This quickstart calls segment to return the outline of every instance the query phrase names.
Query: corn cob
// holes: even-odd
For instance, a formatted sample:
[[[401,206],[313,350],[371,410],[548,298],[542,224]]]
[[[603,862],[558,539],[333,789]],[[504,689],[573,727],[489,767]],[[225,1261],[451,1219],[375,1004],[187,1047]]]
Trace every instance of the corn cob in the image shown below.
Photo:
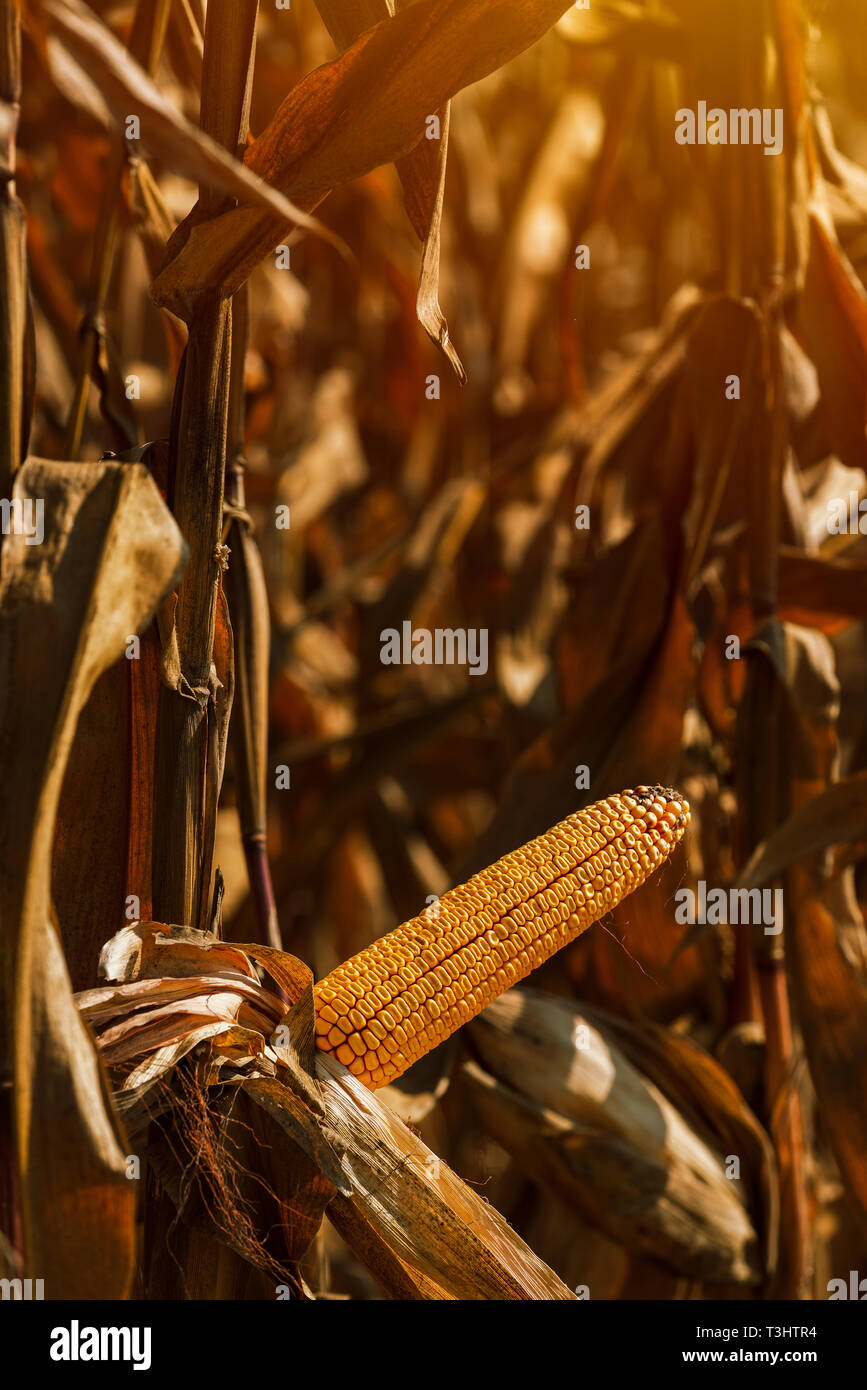
[[[316,1041],[320,1049],[333,1054],[371,1090],[389,1083],[424,1055],[633,892],[667,858],[684,833],[690,819],[688,803],[672,789],[642,786],[610,797],[576,813],[443,896],[438,903],[336,968],[314,987]]]

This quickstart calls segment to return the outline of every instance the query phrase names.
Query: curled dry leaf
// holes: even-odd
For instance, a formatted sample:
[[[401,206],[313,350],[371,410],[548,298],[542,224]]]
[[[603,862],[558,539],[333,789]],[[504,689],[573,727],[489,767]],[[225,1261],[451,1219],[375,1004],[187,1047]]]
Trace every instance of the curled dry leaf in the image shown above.
[[[8,498],[13,475],[20,465],[27,447],[31,403],[28,399],[27,334],[28,321],[26,241],[26,220],[23,207],[14,192],[15,156],[15,140],[18,120],[18,92],[0,87],[0,177],[3,181],[3,192],[0,198],[0,290],[5,304],[0,326],[0,488],[3,495]]]

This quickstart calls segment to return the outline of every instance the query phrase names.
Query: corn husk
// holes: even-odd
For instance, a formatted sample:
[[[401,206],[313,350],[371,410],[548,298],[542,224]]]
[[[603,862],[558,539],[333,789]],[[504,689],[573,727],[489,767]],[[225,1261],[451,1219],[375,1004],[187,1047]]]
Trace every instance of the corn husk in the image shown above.
[[[726,1177],[726,1155],[720,1142],[712,1143],[689,1124],[669,1097],[633,1064],[593,1014],[584,1014],[565,1001],[529,990],[511,991],[489,1006],[469,1028],[481,1062],[467,1062],[462,1071],[485,1127],[528,1173],[628,1251],[654,1258],[682,1276],[707,1282],[757,1284],[762,1278],[761,1244],[738,1184]]]

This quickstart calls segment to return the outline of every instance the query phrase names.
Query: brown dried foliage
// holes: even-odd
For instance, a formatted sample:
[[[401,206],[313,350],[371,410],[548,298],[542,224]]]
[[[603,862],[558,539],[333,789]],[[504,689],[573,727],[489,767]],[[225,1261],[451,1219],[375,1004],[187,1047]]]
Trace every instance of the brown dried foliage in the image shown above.
[[[558,0],[319,0],[284,12],[240,1],[0,0],[0,498],[44,500],[45,541],[0,535],[0,1038],[0,1273],[45,1278],[47,1297],[275,1297],[497,1298],[642,1297],[812,1297],[867,1258],[867,756],[865,626],[867,547],[858,523],[867,487],[867,205],[862,10],[851,0],[815,14],[808,0],[672,0],[664,7],[601,0],[585,14]],[[336,1063],[314,1063],[312,981],[460,881],[587,803],[641,782],[681,787],[693,810],[688,845],[643,890],[392,1086],[371,1096]],[[783,110],[783,150],[674,141],[676,110],[712,107]],[[402,626],[487,630],[489,669],[380,662],[381,633]],[[784,927],[681,920],[678,891],[783,889]],[[143,1182],[123,1176],[129,1153],[143,1158]]]

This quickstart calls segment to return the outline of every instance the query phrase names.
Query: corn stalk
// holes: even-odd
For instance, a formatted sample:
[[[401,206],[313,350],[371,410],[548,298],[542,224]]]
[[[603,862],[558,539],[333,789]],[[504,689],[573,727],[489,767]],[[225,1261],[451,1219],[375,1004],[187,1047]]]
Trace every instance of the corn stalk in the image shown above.
[[[85,311],[80,328],[80,346],[75,385],[67,421],[64,455],[70,461],[79,457],[91,386],[95,372],[99,371],[103,387],[103,410],[108,416],[108,400],[100,357],[105,338],[104,315],[110,280],[115,265],[119,223],[119,186],[128,157],[126,139],[119,135],[114,141],[106,163],[92,256]],[[170,9],[169,0],[138,0],[130,38],[129,53],[151,77],[155,76],[163,46]],[[116,427],[124,431],[127,422],[117,420]],[[138,441],[127,437],[124,445],[129,446]]]
[[[30,389],[27,346],[28,330],[28,306],[25,213],[15,191],[16,143],[21,97],[21,38],[17,0],[0,0],[0,294],[4,307],[0,323],[0,497],[10,498],[12,479],[26,454],[30,415]]]
[[[232,303],[217,290],[200,297],[191,316],[189,339],[175,391],[170,447],[170,505],[190,548],[190,562],[177,595],[166,686],[161,690],[159,707],[154,865],[154,912],[162,918],[203,927],[209,919],[216,809],[222,776],[231,689],[221,688],[214,660],[218,621],[229,627],[223,611],[222,580],[227,551],[222,541],[224,482],[228,452],[229,404],[232,349]],[[225,149],[236,154],[246,136],[258,0],[247,0],[240,6],[219,0],[208,9],[205,39],[201,126]],[[220,193],[202,185],[198,209],[207,218],[222,202]]]

